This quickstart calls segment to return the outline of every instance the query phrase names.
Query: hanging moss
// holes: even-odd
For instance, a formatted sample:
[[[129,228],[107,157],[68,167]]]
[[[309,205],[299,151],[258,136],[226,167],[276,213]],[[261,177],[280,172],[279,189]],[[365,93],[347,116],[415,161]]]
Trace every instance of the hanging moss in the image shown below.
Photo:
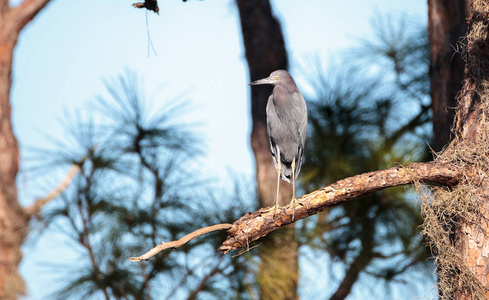
[[[484,299],[486,291],[485,286],[477,279],[472,269],[466,265],[463,255],[457,247],[455,237],[456,233],[464,233],[457,230],[469,227],[477,233],[485,236],[486,227],[480,226],[485,220],[483,204],[487,202],[487,195],[483,185],[485,176],[489,173],[489,57],[487,41],[489,26],[489,3],[480,1],[473,1],[472,8],[473,13],[469,27],[469,33],[464,41],[465,45],[464,57],[468,71],[464,83],[464,87],[460,95],[452,134],[454,138],[448,146],[437,155],[435,161],[444,162],[449,162],[461,168],[473,166],[474,174],[466,174],[464,179],[456,186],[452,188],[440,187],[432,187],[425,189],[417,184],[418,191],[423,199],[422,208],[422,213],[424,217],[423,232],[427,239],[429,246],[436,255],[435,262],[438,269],[438,286],[441,299],[453,299],[456,291],[465,295],[471,295],[472,299]]]

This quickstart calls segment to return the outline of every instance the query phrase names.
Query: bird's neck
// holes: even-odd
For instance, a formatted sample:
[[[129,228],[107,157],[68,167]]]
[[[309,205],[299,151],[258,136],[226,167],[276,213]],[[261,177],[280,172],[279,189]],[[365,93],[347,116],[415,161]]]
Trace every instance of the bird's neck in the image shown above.
[[[285,102],[290,100],[290,97],[285,96],[287,95],[291,95],[295,93],[299,92],[295,84],[284,86],[286,85],[278,85],[274,87],[273,94],[274,101],[276,105],[279,105],[284,103]]]

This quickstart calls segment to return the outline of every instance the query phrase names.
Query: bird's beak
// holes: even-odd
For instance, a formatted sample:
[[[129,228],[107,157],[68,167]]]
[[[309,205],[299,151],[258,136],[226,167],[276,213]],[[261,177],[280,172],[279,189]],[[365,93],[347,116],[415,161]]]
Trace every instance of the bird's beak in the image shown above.
[[[262,78],[264,79],[257,80],[253,82],[249,83],[249,85],[255,85],[268,84],[272,84],[277,81],[275,79],[271,77],[266,77],[268,78]]]

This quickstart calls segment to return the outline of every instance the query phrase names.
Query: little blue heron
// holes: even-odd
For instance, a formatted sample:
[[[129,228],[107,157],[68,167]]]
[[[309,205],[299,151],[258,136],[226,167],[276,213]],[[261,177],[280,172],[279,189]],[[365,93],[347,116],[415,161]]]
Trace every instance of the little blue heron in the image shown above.
[[[292,181],[293,194],[292,195],[292,200],[289,206],[295,209],[295,181],[299,173],[301,168],[306,137],[307,131],[307,109],[305,101],[302,95],[290,74],[284,70],[277,70],[271,73],[269,77],[249,83],[251,85],[270,84],[274,85],[273,92],[269,97],[266,109],[267,117],[267,129],[272,156],[278,174],[277,181],[276,200],[274,208],[274,215],[278,205],[280,178],[288,182]],[[295,217],[295,210],[293,212],[293,220]]]

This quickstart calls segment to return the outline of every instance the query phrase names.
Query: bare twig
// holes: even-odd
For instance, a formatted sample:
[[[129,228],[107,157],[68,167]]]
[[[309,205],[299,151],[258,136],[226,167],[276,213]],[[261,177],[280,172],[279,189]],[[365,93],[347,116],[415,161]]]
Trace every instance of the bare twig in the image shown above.
[[[69,185],[74,177],[80,170],[80,165],[73,165],[73,166],[59,185],[45,197],[37,199],[33,204],[25,208],[25,213],[30,216],[38,214],[43,206],[61,194]]]
[[[175,249],[180,247],[184,245],[190,241],[202,235],[215,231],[224,230],[228,230],[234,226],[231,224],[219,224],[211,226],[205,227],[195,231],[187,235],[176,241],[167,242],[167,243],[163,242],[159,245],[153,248],[145,254],[138,257],[132,257],[128,259],[131,261],[143,261],[147,260],[155,255],[160,252],[167,249]]]
[[[295,209],[295,221],[299,220],[318,213],[338,204],[365,196],[386,188],[413,183],[415,181],[452,186],[456,185],[464,172],[472,172],[471,169],[462,170],[448,163],[429,162],[427,163],[411,163],[407,167],[397,166],[387,169],[362,174],[344,179],[303,196],[297,199]],[[288,207],[278,210],[273,216],[273,211],[268,208],[262,208],[252,213],[248,213],[232,224],[221,224],[200,229],[188,235],[177,241],[162,244],[152,249],[142,256],[130,258],[131,261],[139,261],[146,260],[165,249],[176,248],[199,236],[212,231],[229,229],[228,236],[219,249],[223,253],[239,249],[281,227],[293,222],[293,209]]]

